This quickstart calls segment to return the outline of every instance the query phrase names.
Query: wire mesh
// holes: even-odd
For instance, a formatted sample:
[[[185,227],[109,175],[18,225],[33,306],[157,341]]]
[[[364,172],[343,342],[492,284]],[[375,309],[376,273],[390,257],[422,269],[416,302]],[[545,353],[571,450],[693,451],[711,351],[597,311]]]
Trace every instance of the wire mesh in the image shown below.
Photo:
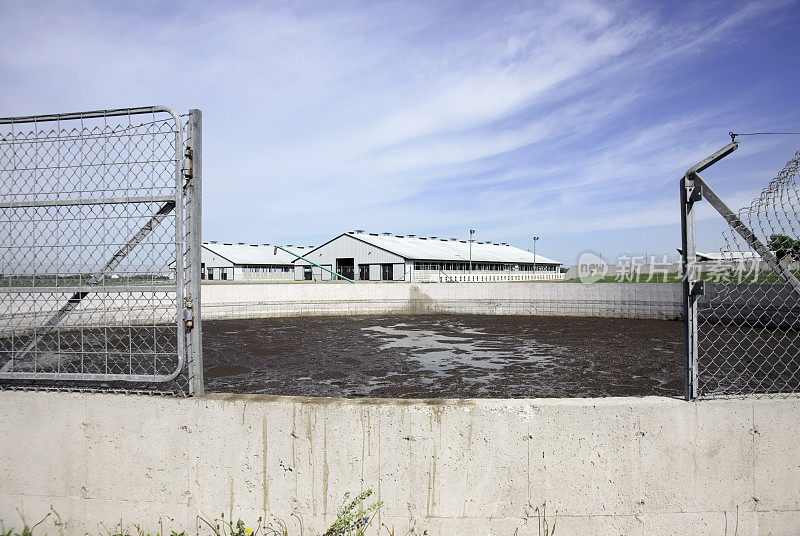
[[[798,192],[798,167],[800,156],[800,150],[750,205],[739,211],[738,218],[768,250],[767,255],[757,253],[752,240],[748,241],[731,226],[723,233],[724,245],[716,259],[707,264],[704,296],[698,301],[698,394],[702,396],[765,394],[790,394],[800,392],[800,298],[797,281],[800,265],[800,196]]]
[[[188,390],[184,296],[184,258],[191,244],[186,240],[182,168],[184,148],[181,120],[166,108],[144,108],[125,110],[0,119],[0,388],[46,388],[152,392],[186,394]]]

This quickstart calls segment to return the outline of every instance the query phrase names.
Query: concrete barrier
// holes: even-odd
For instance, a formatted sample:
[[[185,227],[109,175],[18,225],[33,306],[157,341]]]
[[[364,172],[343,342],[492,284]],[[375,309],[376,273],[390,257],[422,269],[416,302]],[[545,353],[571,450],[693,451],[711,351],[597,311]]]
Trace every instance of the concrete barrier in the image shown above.
[[[675,319],[681,316],[682,289],[680,284],[584,284],[508,282],[480,283],[440,283],[420,284],[398,283],[365,283],[353,285],[336,283],[311,285],[279,284],[204,285],[202,289],[203,319],[271,317],[321,315],[414,314],[463,314],[597,316],[633,318]]]
[[[261,284],[222,283],[206,284],[202,286],[203,314],[204,319],[275,317],[325,315],[415,314],[464,314],[598,316],[628,318],[675,319],[681,316],[681,286],[677,284],[573,284],[538,282],[444,283],[396,283],[324,284],[271,283]],[[94,297],[85,298],[73,312],[58,323],[63,327],[169,323],[175,322],[175,296],[162,292],[143,300],[140,294],[119,293],[99,299]],[[0,337],[30,333],[50,319],[63,305],[72,294],[38,296],[35,308],[21,308],[20,303],[13,300],[0,304]]]
[[[65,535],[104,534],[117,522],[149,530],[183,530],[195,535],[198,516],[242,518],[251,523],[268,512],[288,522],[291,534],[300,534],[293,512],[303,519],[305,534],[322,533],[330,523],[345,491],[357,492],[370,486],[384,505],[369,534],[375,535],[382,524],[395,534],[466,535],[539,535],[540,509],[546,502],[547,522],[557,524],[556,534],[651,535],[800,534],[800,398],[715,400],[692,403],[662,398],[494,400],[346,400],[227,395],[182,399],[96,394],[0,392],[0,517],[7,527],[20,524],[17,508],[30,523],[54,508],[65,523]]]

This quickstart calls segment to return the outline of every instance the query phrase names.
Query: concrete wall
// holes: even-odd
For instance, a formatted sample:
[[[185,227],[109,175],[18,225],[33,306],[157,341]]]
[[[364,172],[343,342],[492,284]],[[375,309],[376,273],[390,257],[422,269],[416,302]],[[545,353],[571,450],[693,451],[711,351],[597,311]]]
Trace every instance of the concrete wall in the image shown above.
[[[66,536],[105,533],[121,519],[130,529],[135,522],[147,530],[182,530],[195,535],[196,515],[241,517],[251,523],[267,512],[287,521],[291,534],[300,534],[292,511],[302,517],[306,534],[322,533],[333,519],[344,492],[372,488],[384,505],[370,535],[382,524],[404,536],[410,528],[433,535],[539,535],[536,507],[545,504],[549,523],[557,522],[556,535],[795,535],[800,533],[800,398],[719,400],[694,403],[662,398],[419,401],[311,399],[235,395],[185,399],[92,394],[0,392],[0,516],[6,527],[20,524],[17,508],[31,524],[54,507],[66,524]],[[49,521],[38,530],[56,533]]]
[[[205,319],[313,315],[415,314],[444,313],[557,315],[672,319],[681,317],[681,284],[581,284],[512,282],[508,283],[441,283],[419,284],[397,282],[377,284],[361,283],[354,285],[343,283],[319,285],[274,284],[262,285],[204,285],[202,289],[203,315]]]
[[[345,283],[311,284],[282,283],[220,284],[213,282],[202,286],[203,315],[205,319],[325,315],[412,314],[493,314],[597,316],[634,318],[675,319],[681,316],[681,284],[581,284],[512,282],[508,283],[441,283],[419,284],[399,282],[349,284]],[[61,321],[61,326],[126,324],[171,323],[175,321],[174,295],[156,293],[153,302],[121,292],[105,298],[92,295],[83,300],[73,313]],[[29,332],[47,321],[73,293],[39,297],[33,309],[28,302],[9,300],[0,305],[0,336]]]

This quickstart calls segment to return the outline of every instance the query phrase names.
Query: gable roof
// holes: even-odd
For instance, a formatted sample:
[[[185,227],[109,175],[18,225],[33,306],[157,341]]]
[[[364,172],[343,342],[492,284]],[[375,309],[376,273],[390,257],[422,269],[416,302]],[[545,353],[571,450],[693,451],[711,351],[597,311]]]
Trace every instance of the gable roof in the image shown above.
[[[275,250],[273,245],[224,244],[215,243],[203,243],[202,246],[211,252],[226,259],[234,264],[241,265],[291,265],[295,257],[279,249]],[[310,252],[312,248],[295,247],[281,246],[300,255]]]
[[[371,245],[410,260],[436,260],[462,262],[468,262],[470,258],[470,249],[468,241],[448,240],[436,238],[413,237],[407,236],[378,235],[358,232],[359,233],[345,233],[312,251],[317,251],[331,242],[344,236],[367,243]],[[473,262],[515,263],[528,264],[534,264],[534,255],[530,252],[509,245],[473,242],[471,258]],[[537,254],[535,262],[539,264],[563,264],[560,262]]]

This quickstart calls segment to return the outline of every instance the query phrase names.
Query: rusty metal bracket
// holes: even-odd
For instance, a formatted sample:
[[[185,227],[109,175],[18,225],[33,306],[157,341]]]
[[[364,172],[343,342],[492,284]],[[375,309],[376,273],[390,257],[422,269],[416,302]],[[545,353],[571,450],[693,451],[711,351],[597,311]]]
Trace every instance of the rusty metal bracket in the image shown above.
[[[193,300],[190,298],[184,298],[184,323],[187,330],[191,330],[194,326],[194,319]]]
[[[689,284],[690,289],[689,290],[690,296],[697,297],[695,296],[700,296],[704,295],[704,280],[696,280],[694,281],[690,281]]]

